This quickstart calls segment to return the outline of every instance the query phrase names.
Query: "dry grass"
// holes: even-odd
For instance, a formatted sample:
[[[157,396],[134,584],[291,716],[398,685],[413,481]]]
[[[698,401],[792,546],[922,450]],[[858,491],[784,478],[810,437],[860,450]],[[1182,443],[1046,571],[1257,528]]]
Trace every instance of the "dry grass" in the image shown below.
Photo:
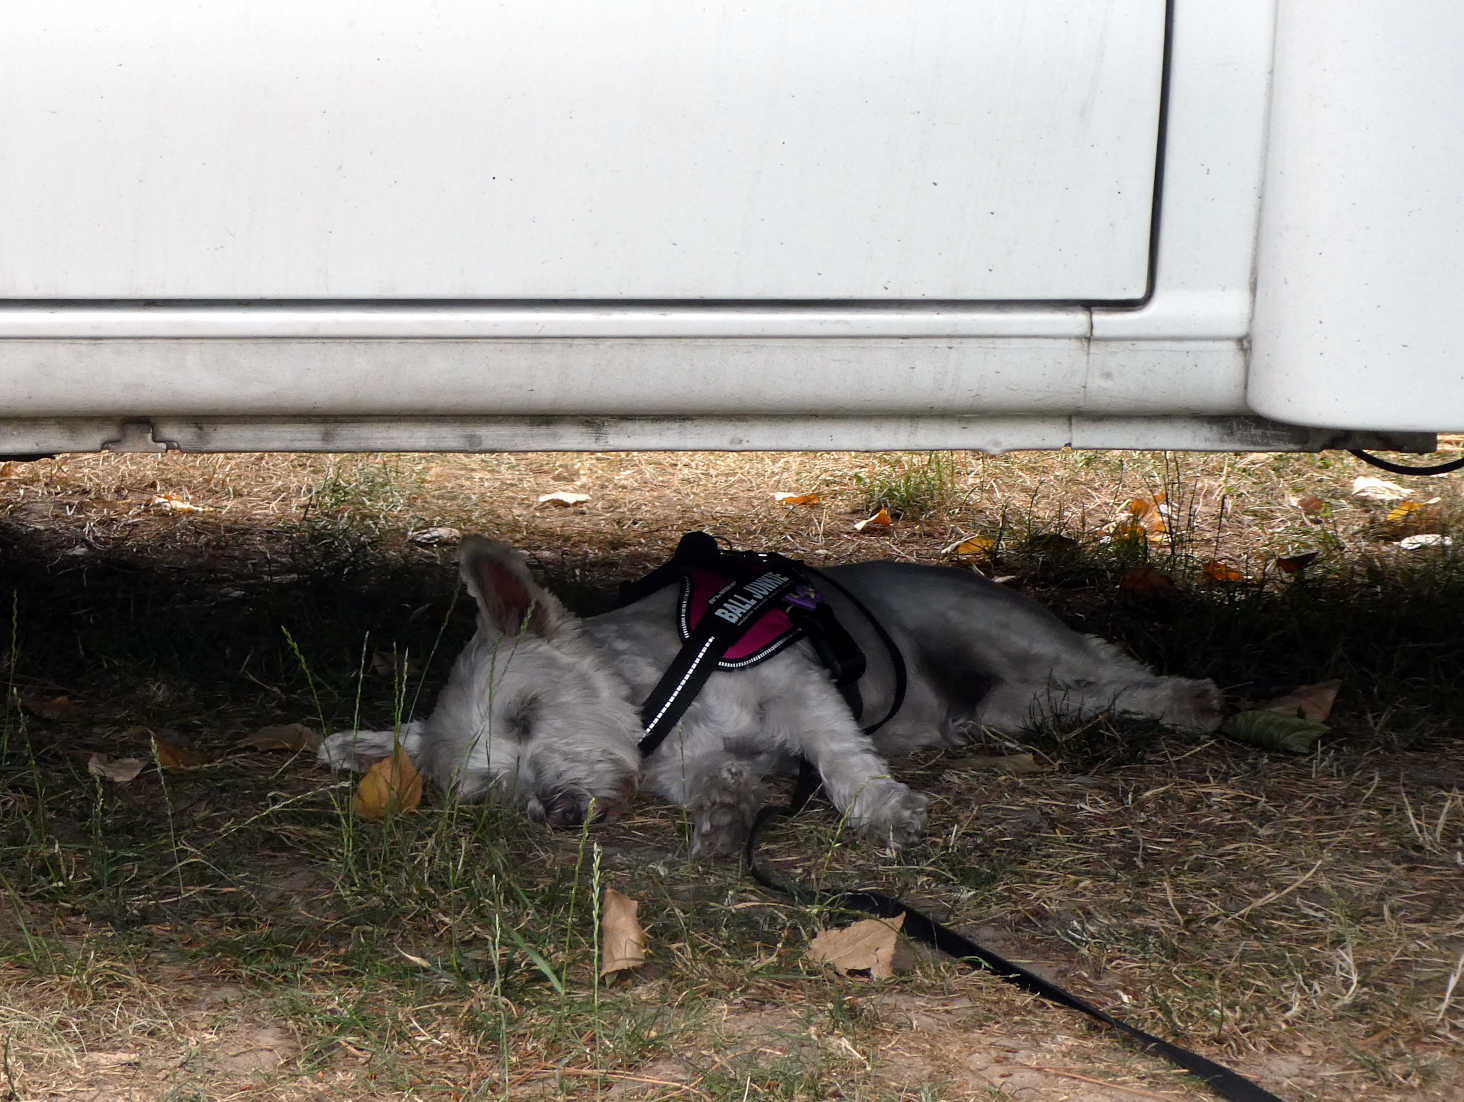
[[[453,606],[452,546],[415,546],[406,533],[439,524],[491,532],[524,547],[554,586],[585,612],[607,606],[615,583],[649,568],[691,527],[822,562],[881,556],[931,562],[968,535],[995,541],[973,561],[1171,671],[1216,676],[1238,707],[1327,676],[1345,680],[1330,735],[1303,757],[1105,721],[973,750],[1032,753],[1036,773],[1002,773],[972,754],[928,755],[899,767],[935,798],[928,838],[896,858],[844,837],[821,810],[770,837],[768,856],[786,875],[837,885],[877,880],[1135,1022],[1234,1065],[1288,1099],[1460,1099],[1464,1083],[1464,811],[1458,630],[1464,597],[1452,549],[1402,550],[1396,539],[1411,527],[1454,533],[1461,508],[1454,482],[1421,483],[1439,502],[1404,523],[1349,491],[1362,466],[1343,457],[1060,454],[999,457],[957,454],[932,475],[927,457],[834,455],[76,456],[7,467],[0,477],[0,599],[13,609],[0,747],[0,1097],[110,1097],[782,1099],[1182,1098],[1194,1094],[1186,1079],[1057,1010],[942,960],[923,957],[912,975],[877,984],[825,975],[799,962],[807,937],[824,920],[761,894],[732,867],[690,866],[682,814],[644,800],[632,817],[583,837],[550,834],[496,810],[431,807],[381,828],[343,814],[344,788],[303,760],[240,749],[240,736],[266,723],[391,718],[394,665],[422,669],[424,706],[467,630],[467,609]],[[607,986],[593,982],[593,896],[606,883],[637,896],[653,942],[650,965]],[[114,786],[86,775],[90,753],[147,753],[149,731],[201,750],[209,764]],[[1169,529],[1152,540],[1113,527],[1128,502],[1165,494]],[[1120,586],[1136,564],[1160,567],[1177,585],[1160,594]],[[854,533],[875,498],[903,513],[892,530]],[[1320,552],[1298,579],[1279,570],[1278,555]],[[1207,559],[1229,562],[1245,580],[1208,583]],[[554,489],[590,495],[571,509],[535,503]],[[818,505],[778,506],[774,491],[818,492]]]

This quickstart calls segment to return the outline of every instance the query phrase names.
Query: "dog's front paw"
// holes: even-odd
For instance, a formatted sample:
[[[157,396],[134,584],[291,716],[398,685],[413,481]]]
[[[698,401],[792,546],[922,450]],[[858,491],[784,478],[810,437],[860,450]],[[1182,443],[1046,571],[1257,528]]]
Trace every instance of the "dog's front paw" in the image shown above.
[[[850,820],[864,832],[880,840],[887,840],[898,848],[913,842],[923,833],[928,813],[929,796],[891,779],[883,778],[870,781],[861,791],[850,810]]]
[[[693,858],[716,858],[734,856],[742,850],[756,810],[756,791],[758,775],[742,762],[724,762],[708,780],[688,807],[692,815],[694,831],[692,853]]]
[[[1210,680],[1172,678],[1173,691],[1171,699],[1160,718],[1164,722],[1180,730],[1208,733],[1217,730],[1223,718],[1223,697],[1218,687]]]

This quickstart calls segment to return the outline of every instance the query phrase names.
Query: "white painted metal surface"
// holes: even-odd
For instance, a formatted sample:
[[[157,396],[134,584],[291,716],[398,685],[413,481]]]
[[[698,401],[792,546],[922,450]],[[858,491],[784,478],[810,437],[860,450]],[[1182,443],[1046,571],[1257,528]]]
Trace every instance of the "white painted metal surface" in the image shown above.
[[[1464,7],[1451,0],[1413,0],[1399,5],[1371,0],[1339,0],[1325,4],[1283,6],[1278,30],[1276,77],[1258,268],[1249,404],[1270,417],[1307,424],[1343,424],[1405,429],[1464,427],[1464,59]]]
[[[363,0],[77,1],[8,5],[0,45],[0,298],[867,299],[1131,299],[1145,291],[1164,17],[1162,0],[973,0],[818,4],[765,0],[730,6],[690,0],[437,0],[429,5]]]
[[[452,0],[409,13],[333,0],[192,8],[162,0],[117,9],[82,0],[57,12],[17,11],[0,55],[0,292],[0,453],[167,444],[198,449],[497,449],[521,447],[1170,447],[1268,449],[1426,445],[1426,431],[1464,428],[1464,204],[1457,203],[1464,16],[1432,0],[1401,9],[1373,0],[1287,7],[1274,38],[1277,96],[1268,124],[1275,15],[1271,0],[1174,1],[1158,241],[1148,270],[1149,205],[1113,188],[1122,171],[1151,182],[1159,4],[1119,1],[815,6],[760,0],[740,14],[698,5],[509,2],[493,13]],[[470,187],[491,160],[524,172],[491,203]],[[949,171],[963,156],[964,191],[924,190],[928,167]],[[539,55],[503,45],[533,26],[555,30]],[[100,72],[120,48],[149,63],[136,72]],[[466,93],[486,87],[508,107],[494,114]],[[766,145],[767,134],[795,134],[794,151]],[[37,27],[65,27],[48,54]],[[997,195],[992,222],[966,216]],[[452,301],[400,301],[446,288]]]

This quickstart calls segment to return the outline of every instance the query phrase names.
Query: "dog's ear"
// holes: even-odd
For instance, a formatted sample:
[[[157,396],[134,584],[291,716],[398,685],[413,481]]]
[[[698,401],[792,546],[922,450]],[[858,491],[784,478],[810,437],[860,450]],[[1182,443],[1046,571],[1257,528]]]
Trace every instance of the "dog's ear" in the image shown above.
[[[464,541],[460,556],[460,569],[463,580],[478,604],[480,623],[504,635],[531,634],[551,639],[573,618],[560,601],[534,580],[523,557],[507,544],[472,535]]]

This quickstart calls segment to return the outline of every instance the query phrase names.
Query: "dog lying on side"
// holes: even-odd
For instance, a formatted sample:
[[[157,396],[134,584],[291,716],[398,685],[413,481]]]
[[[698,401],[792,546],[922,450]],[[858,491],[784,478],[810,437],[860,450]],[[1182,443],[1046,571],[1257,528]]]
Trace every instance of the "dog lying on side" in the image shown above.
[[[645,761],[639,756],[639,708],[682,645],[675,623],[676,586],[669,586],[628,606],[585,619],[573,615],[533,578],[522,555],[503,543],[473,536],[461,548],[461,576],[478,605],[478,629],[456,662],[429,718],[412,720],[398,731],[344,731],[328,737],[318,756],[333,768],[363,770],[400,744],[423,773],[458,799],[500,798],[523,807],[532,818],[557,826],[579,825],[589,813],[616,815],[641,787],[688,808],[694,821],[694,854],[723,855],[738,851],[757,807],[760,780],[805,758],[817,769],[827,795],[852,826],[896,845],[912,841],[924,828],[928,798],[892,778],[884,758],[931,746],[957,744],[980,728],[1013,733],[1032,723],[1112,712],[1150,718],[1179,729],[1211,732],[1221,721],[1221,696],[1213,681],[1158,676],[1108,642],[1073,632],[1036,603],[974,572],[876,561],[826,570],[881,621],[904,655],[909,683],[900,711],[871,736],[864,733],[809,644],[800,643],[749,669],[714,673],[672,733]],[[889,657],[863,614],[835,591],[824,596],[869,658],[860,686],[867,716],[883,716],[892,701],[895,677]]]

